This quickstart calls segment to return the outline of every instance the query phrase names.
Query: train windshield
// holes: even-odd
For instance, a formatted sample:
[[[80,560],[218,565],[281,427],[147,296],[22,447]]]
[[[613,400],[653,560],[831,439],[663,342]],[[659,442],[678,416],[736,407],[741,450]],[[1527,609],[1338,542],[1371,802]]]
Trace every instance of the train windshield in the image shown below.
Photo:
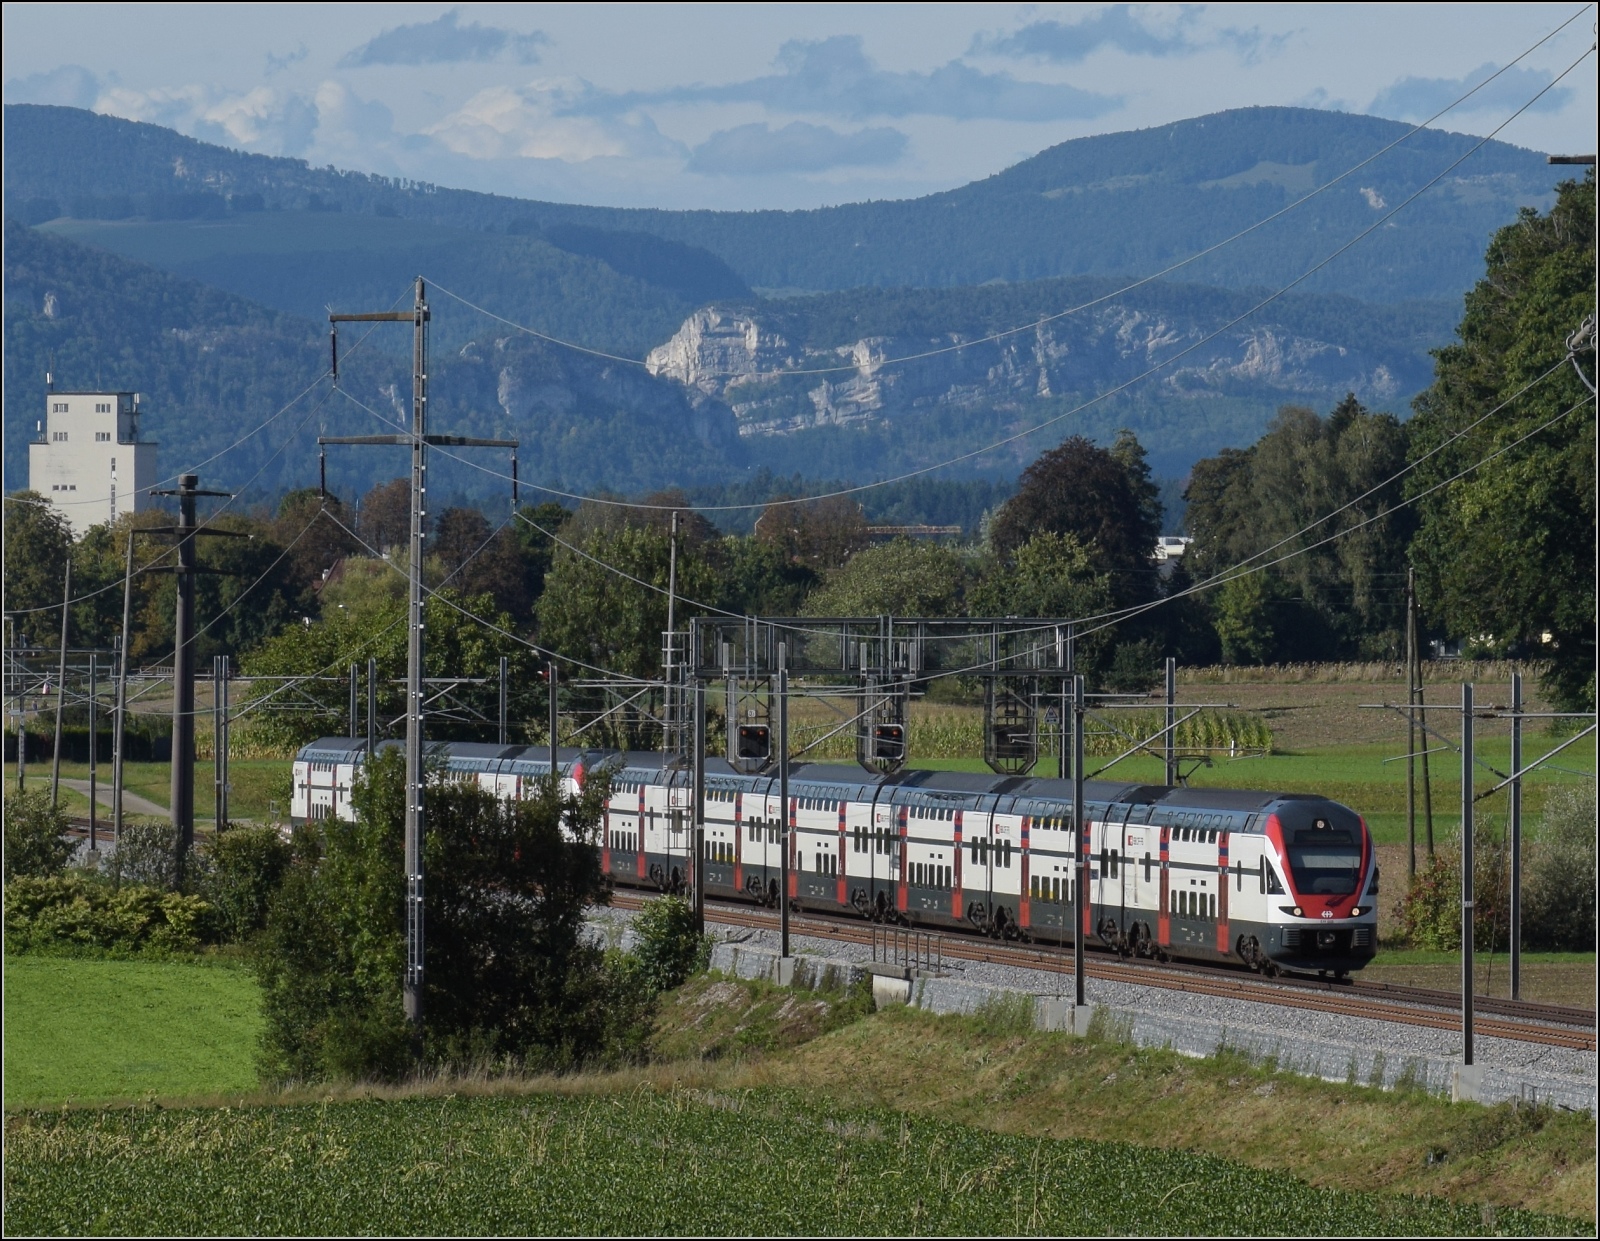
[[[1360,876],[1361,860],[1361,844],[1356,832],[1332,828],[1295,830],[1287,844],[1290,867],[1297,892],[1304,895],[1349,895],[1355,892]]]

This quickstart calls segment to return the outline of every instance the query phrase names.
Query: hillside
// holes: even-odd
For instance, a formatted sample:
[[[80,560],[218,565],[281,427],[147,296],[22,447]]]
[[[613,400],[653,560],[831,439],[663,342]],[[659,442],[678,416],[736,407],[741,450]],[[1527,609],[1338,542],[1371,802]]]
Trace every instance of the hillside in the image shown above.
[[[59,388],[135,390],[144,396],[143,434],[162,443],[159,465],[163,477],[223,451],[325,372],[327,361],[326,325],[271,310],[217,289],[8,221],[5,234],[5,487],[10,490],[26,485],[26,445],[42,412],[45,372],[53,369]],[[472,342],[441,357],[432,370],[435,424],[460,433],[521,437],[523,478],[568,488],[633,491],[675,483],[724,483],[742,463],[730,413],[705,402],[693,409],[680,386],[635,367],[623,368],[521,337]],[[358,354],[347,337],[341,382],[354,401],[333,395],[325,382],[265,433],[247,438],[203,470],[203,482],[263,498],[317,482],[315,435],[380,431],[365,405],[388,417],[403,408],[410,372],[399,329],[392,340],[377,338]],[[348,494],[404,471],[403,451],[335,450],[328,459],[329,485]],[[442,455],[436,460],[434,484],[444,494],[484,499],[507,494],[510,486]],[[504,472],[505,459],[478,454],[482,463]]]
[[[6,107],[6,210],[36,224],[63,214],[81,218],[199,218],[251,207],[386,215],[458,229],[533,237],[693,301],[730,278],[764,289],[841,289],[866,285],[932,287],[1098,274],[1149,274],[1264,217],[1399,138],[1409,127],[1376,118],[1296,108],[1245,108],[1150,129],[1067,141],[982,181],[923,198],[801,211],[714,212],[600,208],[528,201],[312,167],[302,161],[241,154],[163,129],[66,108],[14,105]],[[1554,179],[1540,154],[1492,141],[1376,235],[1314,277],[1305,288],[1383,302],[1459,296],[1477,279],[1485,239],[1525,204],[1548,204]],[[1302,272],[1470,150],[1476,138],[1426,130],[1293,214],[1182,273],[1182,279],[1238,288],[1283,283]]]

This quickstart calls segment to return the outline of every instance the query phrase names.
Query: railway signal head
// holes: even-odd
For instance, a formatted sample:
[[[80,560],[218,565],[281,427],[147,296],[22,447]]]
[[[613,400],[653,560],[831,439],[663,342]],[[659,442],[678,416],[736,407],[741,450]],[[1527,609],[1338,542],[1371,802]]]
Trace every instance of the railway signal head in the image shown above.
[[[763,764],[771,757],[770,728],[765,725],[740,725],[737,730],[736,755],[738,759]]]
[[[901,724],[880,724],[874,726],[872,731],[873,757],[877,759],[893,761],[903,760],[906,752],[905,735],[905,727]]]

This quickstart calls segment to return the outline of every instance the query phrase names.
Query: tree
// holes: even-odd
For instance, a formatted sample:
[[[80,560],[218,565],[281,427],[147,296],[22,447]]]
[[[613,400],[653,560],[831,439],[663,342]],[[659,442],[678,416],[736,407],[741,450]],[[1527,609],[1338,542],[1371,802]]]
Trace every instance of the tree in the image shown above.
[[[916,542],[902,537],[858,552],[806,600],[806,613],[821,616],[949,616],[960,615],[967,571],[960,555],[948,547],[933,542]]]
[[[547,647],[615,673],[641,677],[659,677],[662,658],[661,636],[666,627],[670,548],[668,537],[658,526],[626,525],[595,531],[580,545],[585,555],[559,547],[537,608],[540,638]],[[705,601],[717,593],[717,581],[708,561],[692,549],[679,549],[677,622],[681,625],[694,610],[688,599]]]
[[[1582,181],[1563,182],[1549,215],[1525,207],[1516,223],[1497,231],[1486,253],[1486,274],[1467,296],[1456,343],[1436,351],[1435,382],[1414,402],[1408,494],[1417,497],[1421,523],[1412,547],[1421,604],[1428,618],[1458,636],[1490,638],[1498,649],[1514,648],[1549,659],[1543,687],[1562,708],[1592,710],[1595,703],[1595,427],[1593,339],[1568,363],[1566,339],[1595,308],[1595,181],[1592,169]]]
[[[494,530],[485,516],[475,508],[454,507],[443,510],[436,523],[428,563],[428,578],[436,584],[445,583],[468,595],[491,595],[497,609],[520,619],[529,618],[532,600],[526,588],[526,576],[517,540],[507,529]]]
[[[602,950],[581,936],[585,908],[608,899],[595,845],[609,784],[602,773],[590,778],[578,798],[561,798],[551,785],[524,801],[501,801],[475,784],[441,780],[430,787],[425,846],[427,953],[423,1063],[437,1065],[529,1064],[563,1066],[602,1054],[611,1031],[635,1015],[607,977]],[[417,1066],[402,1009],[404,764],[397,751],[385,751],[357,777],[354,823],[331,818],[306,825],[295,834],[293,862],[275,897],[254,954],[263,993],[265,1068],[278,1079],[396,1078]]]
[[[1276,636],[1268,610],[1271,583],[1267,571],[1243,574],[1225,581],[1216,593],[1216,631],[1221,642],[1222,658],[1226,664],[1261,664],[1269,661],[1275,649]]]
[[[775,503],[764,509],[755,522],[754,534],[760,540],[780,548],[790,560],[820,573],[843,566],[857,551],[868,545],[866,521],[858,505],[848,496],[837,496],[826,499],[801,503]]]
[[[312,487],[289,492],[280,501],[272,528],[273,537],[280,547],[286,548],[290,579],[300,587],[302,606],[310,610],[325,575],[340,559],[358,551],[359,543],[348,531],[356,528],[354,517],[337,497],[329,494],[325,497]]]
[[[804,563],[791,559],[780,546],[754,537],[728,536],[719,546],[717,558],[722,589],[719,604],[727,610],[748,615],[791,616],[801,613],[806,597],[820,582],[819,575]]]
[[[72,546],[71,530],[63,514],[38,493],[24,489],[7,496],[5,520],[4,577],[7,610],[18,614],[19,635],[38,645],[55,645],[58,639],[65,570]],[[56,608],[53,621],[47,609]]]
[[[1113,594],[1110,576],[1097,567],[1092,548],[1086,548],[1073,534],[1039,533],[1015,550],[1009,561],[991,562],[982,580],[969,591],[968,610],[972,615],[995,616],[1081,618],[1100,616],[1113,609]],[[1104,628],[1075,641],[1077,667],[1092,677],[1104,664],[1115,633]]]
[[[388,482],[376,485],[367,492],[360,502],[359,532],[363,541],[380,554],[407,545],[410,532],[410,478],[397,478]]]
[[[1112,590],[1109,576],[1097,568],[1092,549],[1085,547],[1073,534],[1039,533],[1015,550],[1009,561],[992,564],[983,580],[969,594],[970,611],[975,615],[1074,618],[1096,616],[1112,608]]]
[[[4,809],[4,878],[8,884],[15,875],[42,877],[58,874],[64,869],[76,846],[65,837],[67,825],[65,813],[58,806],[52,805],[48,791],[40,789],[7,792]]]
[[[1256,583],[1225,588],[1213,606],[1226,660],[1251,663],[1272,659],[1395,658],[1402,644],[1405,550],[1414,525],[1410,511],[1401,507],[1401,483],[1392,480],[1404,470],[1407,430],[1390,414],[1369,412],[1350,394],[1325,419],[1305,407],[1283,406],[1260,439],[1246,451],[1228,449],[1195,465],[1186,492],[1189,528],[1195,541],[1185,558],[1185,568],[1201,581],[1258,557],[1277,563]],[[1251,618],[1241,611],[1247,602],[1273,614]]]
[[[1116,600],[1124,605],[1154,596],[1156,576],[1152,559],[1160,531],[1159,502],[1146,473],[1139,475],[1144,455],[1131,435],[1119,439],[1117,456],[1080,436],[1073,436],[1040,457],[1022,473],[1017,492],[998,510],[989,532],[996,552],[1006,558],[1038,533],[1072,534],[1084,548],[1093,548],[1097,568],[1111,575]]]
[[[267,740],[295,745],[348,728],[348,691],[342,674],[352,662],[364,667],[369,657],[376,660],[378,679],[377,705],[380,720],[400,720],[405,712],[406,638],[404,598],[373,593],[366,608],[329,606],[322,619],[303,625],[293,625],[247,654],[241,662],[244,677],[306,677],[286,693],[281,682],[263,681],[250,699],[264,708],[254,714],[255,726]],[[464,596],[448,588],[425,599],[425,676],[462,679],[431,708],[427,735],[440,740],[492,740],[497,736],[499,658],[507,657],[513,693],[511,719],[542,718],[538,656],[527,645],[507,635],[515,621],[497,610],[489,596]]]

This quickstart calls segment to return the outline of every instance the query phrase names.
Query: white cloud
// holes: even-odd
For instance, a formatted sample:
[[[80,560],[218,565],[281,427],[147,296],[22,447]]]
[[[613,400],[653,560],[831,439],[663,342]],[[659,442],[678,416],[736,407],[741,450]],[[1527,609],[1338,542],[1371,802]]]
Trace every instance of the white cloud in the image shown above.
[[[86,68],[74,64],[6,81],[4,85],[4,103],[26,103],[87,108],[91,106],[100,93],[100,85],[96,75]]]
[[[534,31],[525,35],[514,31],[472,23],[461,25],[458,20],[460,9],[447,12],[431,22],[407,24],[387,30],[342,58],[340,67],[357,67],[373,65],[418,65],[485,61],[505,57],[524,64],[535,63],[539,58],[539,47],[549,41],[541,31]]]
[[[117,85],[103,91],[92,105],[95,112],[169,127],[199,139],[254,152],[276,155],[300,155],[311,145],[318,123],[317,105],[298,94],[261,86],[247,92],[229,91],[215,86],[195,84],[139,90]]]
[[[1457,79],[1409,77],[1400,79],[1379,93],[1367,109],[1372,114],[1399,119],[1422,120],[1440,111],[1475,85],[1485,82],[1499,67],[1489,61]],[[1554,75],[1548,71],[1517,66],[1506,70],[1461,105],[1459,112],[1512,111],[1526,103],[1553,80]],[[1537,112],[1552,112],[1562,109],[1572,92],[1564,86],[1544,93],[1529,110]]]
[[[775,61],[776,73],[726,85],[677,87],[651,92],[593,96],[586,106],[595,111],[654,103],[759,103],[771,111],[815,113],[861,119],[880,116],[938,115],[958,120],[987,119],[1042,121],[1095,118],[1120,107],[1120,98],[1064,84],[1025,81],[1006,73],[987,73],[955,59],[928,72],[883,70],[864,53],[864,40],[858,35],[838,35],[816,40],[790,40],[781,45]]]
[[[478,160],[518,158],[581,162],[601,158],[647,158],[687,154],[683,145],[662,135],[650,118],[637,110],[601,116],[579,114],[577,110],[594,93],[587,83],[574,80],[535,81],[521,88],[497,86],[484,89],[442,120],[420,130],[449,151]]]

